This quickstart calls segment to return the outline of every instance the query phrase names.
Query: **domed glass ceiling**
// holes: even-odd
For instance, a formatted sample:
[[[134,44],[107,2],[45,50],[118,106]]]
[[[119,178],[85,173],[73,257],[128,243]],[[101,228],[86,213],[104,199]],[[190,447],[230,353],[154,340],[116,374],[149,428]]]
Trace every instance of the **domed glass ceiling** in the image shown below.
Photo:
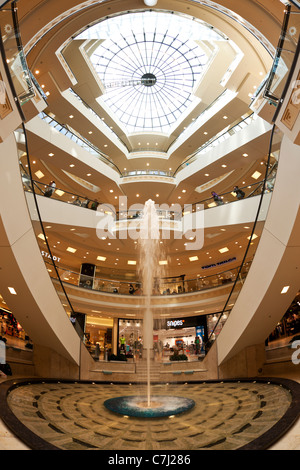
[[[128,133],[156,131],[155,132],[169,133],[172,127],[195,101],[199,102],[199,98],[193,96],[193,90],[201,75],[209,59],[200,41],[225,40],[222,36],[211,28],[190,18],[168,13],[146,11],[127,14],[109,18],[87,29],[76,38],[79,39],[103,39],[101,45],[95,50],[90,59],[97,73],[105,88],[105,92],[98,101],[103,101],[126,128]]]

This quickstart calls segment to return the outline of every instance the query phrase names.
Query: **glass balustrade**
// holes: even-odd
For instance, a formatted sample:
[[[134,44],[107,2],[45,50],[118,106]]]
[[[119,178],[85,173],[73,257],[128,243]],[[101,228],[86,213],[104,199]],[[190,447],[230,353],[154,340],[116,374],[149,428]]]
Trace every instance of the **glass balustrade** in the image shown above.
[[[186,279],[184,275],[170,278],[166,278],[156,282],[153,288],[153,295],[158,296],[193,293],[213,288],[226,286],[231,284],[235,281],[242,283],[246,277],[251,265],[251,259],[243,264],[240,270],[240,266],[211,275],[198,275],[194,278]],[[47,269],[52,279],[58,279],[57,273],[64,283],[69,284],[83,288],[111,294],[132,295],[143,295],[143,287],[141,283],[137,281],[127,281],[115,279],[108,279],[97,276],[89,276],[65,267],[58,266],[59,258],[54,256],[53,259],[57,266],[57,272],[53,268],[53,263],[49,261],[49,255],[45,248],[43,238],[41,238],[40,243],[41,252],[45,259]]]
[[[300,17],[300,8],[294,3],[285,5],[284,18],[282,28],[277,47],[272,68],[268,77],[264,93],[264,96],[277,106],[283,93],[294,58],[299,39]]]
[[[174,176],[181,170],[191,163],[193,162],[212,149],[240,131],[248,126],[257,119],[257,115],[253,113],[252,114],[234,124],[230,126],[220,132],[215,136],[206,142],[193,154],[186,159],[174,172]]]
[[[108,156],[104,154],[96,147],[90,142],[76,131],[72,129],[67,125],[61,124],[53,118],[45,113],[43,112],[38,115],[41,119],[59,132],[64,135],[76,144],[83,148],[86,151],[95,156],[109,166],[115,170],[120,174],[121,174],[119,169]]]
[[[17,98],[21,106],[30,99],[35,96],[35,91],[30,72],[28,68],[21,41],[21,37],[18,26],[16,2],[8,2],[0,11],[0,27],[2,40],[6,58],[6,61]]]

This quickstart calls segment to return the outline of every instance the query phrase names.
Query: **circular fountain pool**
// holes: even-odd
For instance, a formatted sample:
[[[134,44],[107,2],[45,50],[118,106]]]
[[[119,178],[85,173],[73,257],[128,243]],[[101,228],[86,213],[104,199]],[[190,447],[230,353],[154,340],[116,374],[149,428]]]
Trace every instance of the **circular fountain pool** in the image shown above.
[[[149,406],[148,401],[146,396],[123,396],[109,399],[104,402],[104,406],[111,411],[120,414],[128,416],[146,418],[166,417],[185,412],[191,409],[195,406],[195,402],[190,398],[163,396],[152,396]]]

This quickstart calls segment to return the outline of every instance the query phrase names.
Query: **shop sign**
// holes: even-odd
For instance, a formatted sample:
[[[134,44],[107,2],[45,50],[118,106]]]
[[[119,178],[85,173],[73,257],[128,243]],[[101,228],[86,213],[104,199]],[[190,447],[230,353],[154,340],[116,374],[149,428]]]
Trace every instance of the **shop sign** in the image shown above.
[[[184,320],[168,320],[167,323],[167,327],[171,328],[182,327],[184,326]]]
[[[55,256],[51,257],[52,256],[48,253],[44,251],[41,251],[42,256],[44,256],[46,258],[53,259],[51,260],[59,262],[61,258]]]

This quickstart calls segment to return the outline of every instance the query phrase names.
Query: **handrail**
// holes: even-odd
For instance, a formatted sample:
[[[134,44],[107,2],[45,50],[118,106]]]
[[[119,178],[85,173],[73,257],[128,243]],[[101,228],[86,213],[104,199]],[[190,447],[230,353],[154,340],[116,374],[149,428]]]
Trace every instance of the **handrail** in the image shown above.
[[[273,123],[277,122],[276,121],[287,93],[293,75],[295,70],[298,59],[300,52],[300,41],[298,41],[297,47],[293,61],[288,77],[286,81],[284,89],[281,97],[279,101],[278,100],[278,105],[275,112],[273,119]]]
[[[153,296],[180,295],[189,294],[223,286],[231,284],[235,280],[243,282],[253,260],[249,260],[244,264],[245,270],[242,272],[239,265],[227,270],[206,276],[199,276],[189,279],[178,279],[179,276],[161,279],[157,286],[153,285]],[[107,293],[112,293],[122,295],[132,295],[133,293],[138,296],[142,296],[142,283],[136,280],[108,279],[103,277],[84,275],[69,268],[64,266],[60,267],[56,267],[61,271],[61,279],[66,284],[74,285],[81,288],[90,289],[93,291],[101,291]],[[68,282],[73,275],[77,279],[77,283]],[[134,292],[129,291],[130,284],[134,287]],[[50,264],[46,259],[44,264]],[[172,293],[169,287],[173,288]],[[177,291],[175,291],[175,284]],[[54,280],[53,276],[50,275]]]
[[[275,125],[273,125],[270,138],[269,144],[268,157],[265,175],[262,190],[258,207],[254,223],[253,224],[251,232],[247,246],[236,278],[233,284],[230,292],[219,317],[205,345],[206,350],[212,345],[211,340],[218,326],[221,319],[223,313],[227,310],[227,306],[230,300],[236,286],[238,278],[240,277],[242,268],[246,260],[247,255],[251,244],[258,220],[265,192],[267,178],[271,155],[271,149],[273,141],[273,137],[275,132]]]

